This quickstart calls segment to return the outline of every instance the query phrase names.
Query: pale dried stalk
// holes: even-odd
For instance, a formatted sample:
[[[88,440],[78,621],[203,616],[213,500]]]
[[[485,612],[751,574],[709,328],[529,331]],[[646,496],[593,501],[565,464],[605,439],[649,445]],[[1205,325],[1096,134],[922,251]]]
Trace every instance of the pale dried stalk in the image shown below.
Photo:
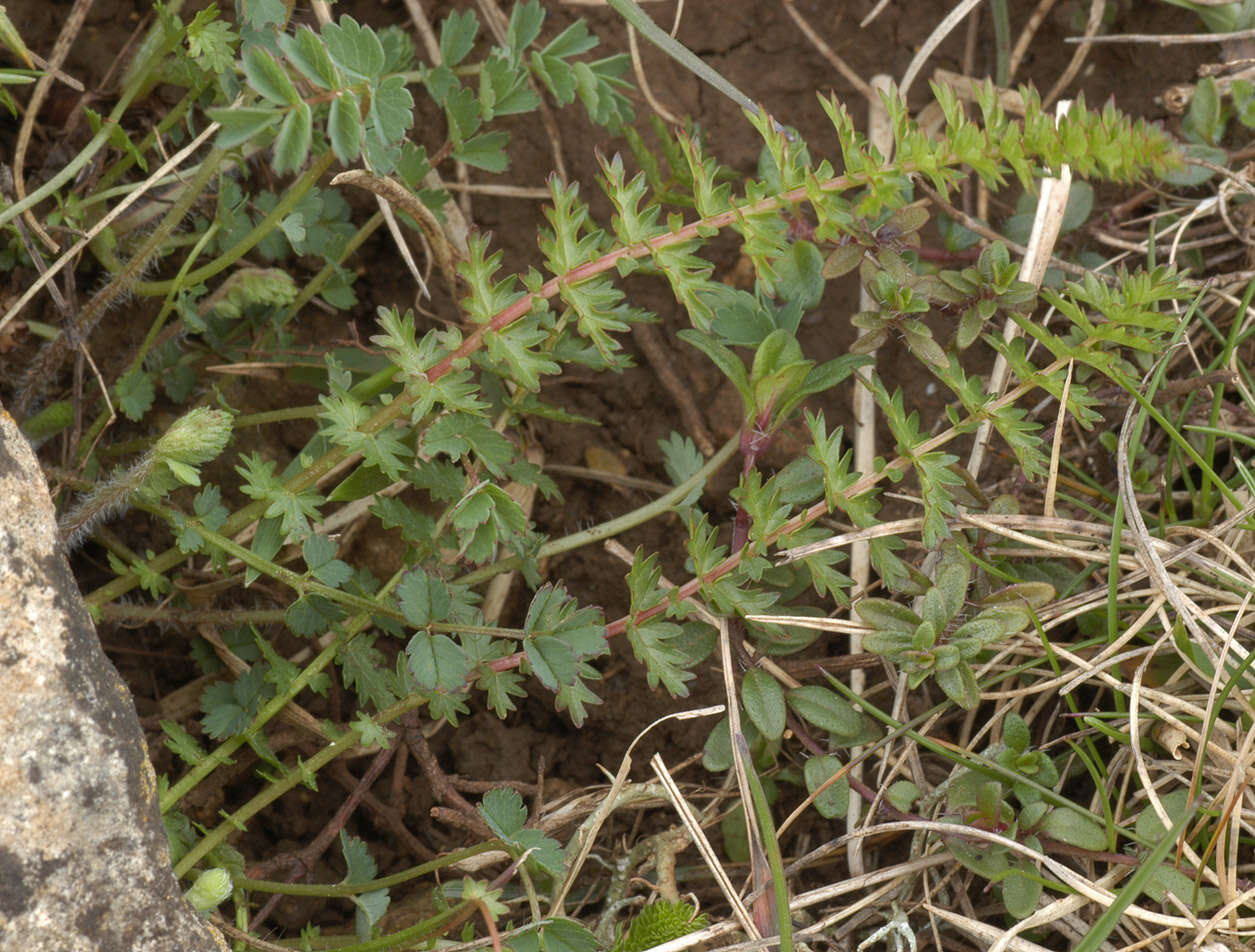
[[[1043,177],[1033,225],[1026,253],[1021,265],[1019,278],[1039,288],[1050,260],[1061,226],[1070,190],[1071,178],[1070,166],[1064,164],[1058,179]],[[992,430],[992,421],[984,420],[978,429],[966,468],[973,478],[978,477]],[[995,361],[987,391],[995,396],[1000,396],[1006,384],[1010,365],[1000,352]],[[1008,317],[1004,325],[1003,337],[1008,343],[1018,335],[1018,325]],[[1056,122],[1065,114],[1072,104],[1068,101],[1059,102],[1056,112]]]

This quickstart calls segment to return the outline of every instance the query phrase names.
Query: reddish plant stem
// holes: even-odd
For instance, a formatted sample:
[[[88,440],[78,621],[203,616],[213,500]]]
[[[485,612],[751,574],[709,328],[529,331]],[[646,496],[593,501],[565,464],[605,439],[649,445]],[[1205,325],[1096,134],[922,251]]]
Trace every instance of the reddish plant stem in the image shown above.
[[[485,335],[490,331],[498,332],[526,315],[536,303],[559,295],[564,287],[607,272],[615,268],[620,260],[646,257],[661,249],[700,237],[711,229],[721,230],[746,216],[763,213],[805,200],[808,193],[808,186],[800,186],[789,191],[742,206],[735,207],[721,214],[696,220],[672,232],[619,248],[545,282],[538,291],[525,294],[481,325],[455,350],[425,372],[429,381],[434,383],[451,370],[455,362],[466,359],[482,347]],[[838,191],[856,186],[856,180],[846,176],[837,176],[819,186],[822,191]]]
[[[362,805],[372,812],[389,829],[399,842],[405,846],[418,863],[425,863],[435,858],[437,854],[418,839],[405,823],[402,810],[392,805],[403,802],[399,795],[391,795],[389,802],[385,802],[367,791],[362,798]],[[333,779],[350,788],[355,781],[348,769],[341,761],[336,760],[328,768]],[[400,754],[407,749],[404,745],[398,745],[393,763],[401,760]]]
[[[706,584],[722,578],[739,566],[746,552],[736,550],[706,575],[695,577],[671,590],[671,596],[655,606],[632,615],[626,615],[606,625],[606,638],[622,635],[630,624],[639,624],[665,612],[674,600],[681,601],[693,596]],[[825,498],[814,504],[762,539],[764,550],[778,539],[798,531],[831,511]],[[899,456],[874,473],[864,474],[842,494],[849,499],[867,491],[894,472],[906,472],[911,466],[911,457]],[[1011,404],[1037,387],[1030,381],[1020,385],[988,406],[989,414]],[[913,454],[922,455],[937,449],[954,437],[952,431],[943,431],[913,449]],[[517,652],[489,663],[491,670],[502,671],[516,669],[524,658],[524,652]],[[1048,376],[1066,365],[1066,361],[1057,360],[1041,371],[1043,377]]]
[[[447,822],[451,819],[445,814],[457,812],[457,825],[462,826],[485,838],[490,838],[494,835],[473,806],[459,792],[441,767],[422,730],[417,714],[413,712],[402,717],[399,722],[403,728],[405,740],[411,753],[419,763],[431,784],[433,794],[438,802],[450,804],[455,810],[451,811],[437,807],[432,810],[432,816],[442,816]]]

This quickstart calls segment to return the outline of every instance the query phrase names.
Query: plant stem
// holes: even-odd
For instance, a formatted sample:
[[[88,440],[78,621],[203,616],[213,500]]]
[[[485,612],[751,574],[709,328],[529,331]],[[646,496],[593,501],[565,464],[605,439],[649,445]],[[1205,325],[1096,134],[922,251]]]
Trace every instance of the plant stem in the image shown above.
[[[335,159],[334,153],[328,150],[288,188],[274,208],[251,230],[233,246],[205,265],[179,280],[148,282],[139,282],[134,285],[134,293],[141,296],[156,296],[168,294],[180,287],[201,284],[220,273],[248,252],[267,235],[277,227],[331,166]]]
[[[44,184],[20,201],[0,210],[0,227],[52,195],[90,163],[97,153],[107,144],[115,126],[119,123],[134,99],[144,87],[150,70],[178,45],[179,37],[175,35],[164,39],[141,69],[137,71],[100,129],[76,155]]]
[[[738,443],[735,437],[726,442],[706,463],[700,470],[673,490],[644,506],[594,527],[544,544],[537,553],[537,558],[545,558],[611,538],[648,521],[670,510],[726,463],[736,451]],[[475,585],[494,576],[521,567],[522,561],[515,555],[471,572],[455,580],[460,584]]]

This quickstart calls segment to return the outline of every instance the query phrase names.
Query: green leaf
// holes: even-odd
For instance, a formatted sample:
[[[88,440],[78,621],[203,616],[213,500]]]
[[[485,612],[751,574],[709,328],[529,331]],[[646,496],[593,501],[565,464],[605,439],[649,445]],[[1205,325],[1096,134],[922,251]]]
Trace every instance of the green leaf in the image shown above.
[[[849,243],[838,245],[824,262],[821,271],[822,279],[832,279],[840,277],[858,268],[864,258],[866,250],[862,244],[851,241]]]
[[[376,79],[384,66],[386,60],[383,47],[376,33],[369,27],[361,25],[352,16],[341,16],[339,22],[323,25],[322,35],[327,51],[334,62],[344,69],[363,79]]]
[[[1071,183],[1068,198],[1060,228],[1060,234],[1066,234],[1079,228],[1087,222],[1093,210],[1094,200],[1094,189],[1088,182],[1078,180]]]
[[[818,305],[823,295],[826,275],[822,273],[825,267],[823,256],[812,242],[800,240],[793,243],[786,255],[775,263],[776,275],[775,294],[784,300],[798,303],[803,312],[811,310]]]
[[[204,760],[207,754],[195,739],[178,722],[170,720],[161,720],[160,725],[166,736],[165,746],[190,766],[196,766]]]
[[[566,855],[561,845],[555,840],[544,835],[542,831],[534,829],[524,829],[515,835],[510,844],[517,853],[522,854],[530,849],[526,864],[534,873],[538,871],[555,879],[559,878],[566,872]]]
[[[243,70],[250,86],[268,101],[281,106],[293,105],[301,101],[300,95],[282,67],[265,49],[257,45],[250,45],[245,48],[242,60]]]
[[[1030,581],[1008,585],[978,599],[977,603],[983,606],[1010,603],[1014,605],[1026,605],[1033,609],[1039,609],[1050,603],[1055,597],[1055,587],[1047,582]]]
[[[100,115],[90,108],[86,108],[85,112],[94,135],[107,125],[109,132],[109,144],[123,153],[135,162],[146,173],[148,169],[147,160],[134,144],[121,126],[115,122],[107,122]]]
[[[1218,85],[1214,77],[1208,76],[1198,82],[1187,112],[1182,121],[1182,131],[1186,138],[1192,142],[1215,147],[1219,146],[1223,137],[1225,124],[1223,116],[1221,97]]]
[[[1008,913],[1018,920],[1025,919],[1035,911],[1043,889],[1042,883],[1038,879],[1012,868],[1001,881],[1002,899]]]
[[[1216,173],[1208,167],[1194,164],[1186,164],[1181,167],[1166,172],[1160,177],[1169,184],[1186,188],[1196,187],[1209,181]],[[1225,166],[1228,161],[1228,153],[1220,147],[1198,143],[1189,143],[1183,150],[1183,154],[1186,159],[1199,159],[1214,165]]]
[[[385,142],[395,143],[402,139],[412,124],[413,120],[413,96],[406,87],[404,78],[400,76],[390,76],[385,78],[374,87],[370,105],[370,115]]]
[[[1138,838],[1145,841],[1159,839],[1168,829],[1153,806],[1147,805],[1138,815],[1135,825],[1135,832]],[[1184,789],[1174,789],[1160,796],[1160,802],[1170,823],[1176,820],[1186,809],[1189,799],[1188,791]]]
[[[523,50],[538,38],[545,16],[545,10],[537,0],[522,0],[522,2],[516,2],[512,10],[506,34],[506,45],[515,56],[520,55]]]
[[[570,648],[558,639],[548,636],[528,639],[524,642],[524,649],[527,660],[536,676],[546,688],[555,692],[560,686],[573,683],[578,675],[578,662]]]
[[[452,592],[445,580],[418,567],[406,574],[397,586],[397,593],[401,610],[410,625],[417,628],[448,619],[452,608]]]
[[[826,819],[845,818],[848,809],[850,788],[847,777],[843,777],[830,785],[814,798],[814,807]],[[803,772],[808,793],[813,794],[843,767],[839,758],[829,755],[810,757],[805,763]]]
[[[680,637],[684,629],[673,623],[654,619],[643,624],[629,623],[627,630],[628,639],[635,656],[646,668],[647,683],[654,689],[661,683],[673,697],[683,697],[688,695],[687,683],[697,676],[685,668],[690,659],[683,651],[668,643]]]
[[[241,458],[244,464],[235,469],[246,480],[240,491],[252,498],[269,502],[264,514],[268,518],[279,518],[282,526],[282,536],[303,539],[310,533],[309,520],[320,518],[318,507],[324,499],[311,489],[293,492],[274,474],[275,462],[264,459],[255,453]]]
[[[788,704],[800,717],[819,728],[841,737],[855,736],[862,731],[862,718],[849,702],[832,691],[819,685],[804,685],[790,690],[787,695]]]
[[[722,344],[711,335],[694,329],[685,329],[677,332],[678,337],[703,352],[734,385],[742,396],[744,404],[748,409],[752,404],[752,392],[744,364],[731,349]]]
[[[613,952],[642,952],[708,927],[708,920],[705,915],[698,916],[696,907],[684,902],[674,902],[658,901],[644,907],[633,918],[626,933],[614,948]]]
[[[363,942],[370,940],[375,926],[386,913],[390,905],[389,889],[379,889],[361,893],[354,894],[349,897],[355,906],[355,933],[358,939]]]
[[[280,174],[300,169],[308,158],[312,134],[312,114],[308,104],[301,102],[286,116],[281,125],[275,141],[275,155],[273,165],[274,170]]]
[[[1101,851],[1107,849],[1108,839],[1104,828],[1095,821],[1075,810],[1067,807],[1056,807],[1046,817],[1039,829],[1040,833],[1070,845],[1093,851]]]
[[[343,585],[352,575],[352,569],[344,562],[335,558],[337,547],[336,543],[327,537],[312,534],[303,543],[302,551],[307,567],[320,581],[332,587]]]
[[[285,623],[294,634],[304,637],[312,637],[321,635],[344,616],[343,611],[336,605],[319,594],[307,594],[292,602],[285,611],[284,616]]]
[[[1190,909],[1196,913],[1204,913],[1216,907],[1220,901],[1220,891],[1212,887],[1203,887],[1196,890],[1194,879],[1181,870],[1162,863],[1153,867],[1141,891],[1153,902],[1159,904],[1165,903],[1169,893]]]
[[[233,681],[215,683],[206,688],[201,697],[202,723],[207,735],[216,740],[221,740],[243,733],[251,724],[263,704],[275,694],[274,686],[265,680],[265,665],[255,665]]]
[[[235,107],[208,110],[209,119],[219,123],[222,128],[216,140],[217,147],[227,149],[232,148],[253,138],[283,119],[285,113],[271,107]]]
[[[910,781],[900,780],[891,784],[886,794],[886,798],[893,807],[903,813],[910,812],[921,796],[921,792],[917,785]]]
[[[242,21],[249,26],[259,31],[270,24],[279,24],[284,23],[288,13],[283,0],[250,0],[250,2],[241,4],[238,8]]]
[[[562,585],[546,584],[536,591],[522,628],[529,641],[542,641],[547,635],[567,646],[573,658],[581,660],[606,654],[609,650],[606,640],[604,619],[598,610],[590,606],[580,607],[577,600],[570,596]],[[564,684],[571,679],[559,678]]]
[[[278,44],[288,59],[310,82],[325,90],[337,89],[342,85],[342,81],[322,39],[307,26],[302,26],[293,34],[280,34],[277,39]]]
[[[362,129],[359,103],[352,91],[344,90],[331,103],[328,121],[328,136],[338,159],[344,164],[348,164],[360,154]]]
[[[460,647],[449,636],[421,631],[413,635],[406,648],[409,667],[417,683],[426,691],[432,691],[439,687],[451,692],[461,691],[465,686],[465,682],[472,669]]]
[[[30,69],[34,69],[35,65],[25,44],[19,32],[3,8],[0,8],[0,42],[25,63]]]
[[[337,659],[345,686],[354,688],[362,704],[372,706],[378,711],[397,701],[389,683],[389,673],[382,653],[374,647],[375,634],[360,634],[339,651]]]
[[[714,727],[708,736],[703,749],[702,764],[705,769],[711,772],[722,772],[730,769],[733,763],[733,758],[729,722],[725,715]]]
[[[948,697],[965,710],[972,710],[979,704],[980,692],[974,675],[969,665],[961,662],[951,669],[935,671],[934,677],[938,685]]]
[[[509,133],[501,130],[497,130],[471,137],[452,153],[454,158],[467,164],[488,172],[499,173],[505,171],[508,166],[508,158],[504,149],[509,140]]]
[[[349,836],[342,829],[338,835],[347,870],[347,874],[341,882],[347,884],[353,884],[369,882],[376,877],[378,871],[377,864],[370,855],[367,845],[359,837]]]
[[[1022,716],[1014,712],[1010,712],[1003,719],[1003,740],[1009,748],[1017,753],[1022,753],[1027,750],[1031,742],[1031,735],[1027,724]]]
[[[150,375],[143,370],[135,369],[128,372],[118,379],[115,389],[115,395],[120,410],[129,420],[136,421],[141,420],[151,407],[155,398],[155,388]]]
[[[544,55],[563,58],[573,57],[597,47],[598,39],[590,33],[587,24],[582,20],[577,20],[547,44],[543,51]]]
[[[387,746],[392,742],[393,738],[392,732],[382,727],[366,713],[359,710],[357,717],[351,723],[351,727],[358,732],[362,747]]]
[[[783,688],[775,678],[762,669],[752,668],[744,674],[741,690],[741,697],[747,716],[764,736],[770,740],[777,740],[783,736],[786,720],[786,706]]]
[[[454,67],[466,57],[473,47],[479,28],[477,16],[473,10],[468,9],[461,11],[454,10],[441,22],[440,43],[441,63],[448,67]]]
[[[855,611],[863,621],[875,628],[887,631],[899,632],[908,635],[914,632],[923,619],[904,605],[886,599],[874,598],[865,598],[854,604]]]
[[[494,834],[503,840],[510,841],[524,828],[528,815],[527,809],[520,794],[511,787],[501,787],[487,792],[476,808]]]

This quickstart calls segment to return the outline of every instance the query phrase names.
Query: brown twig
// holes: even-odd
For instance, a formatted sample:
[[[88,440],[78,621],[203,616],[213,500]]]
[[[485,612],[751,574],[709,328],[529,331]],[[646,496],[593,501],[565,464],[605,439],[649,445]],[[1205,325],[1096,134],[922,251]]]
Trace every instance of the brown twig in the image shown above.
[[[396,748],[395,742],[391,747],[383,749],[377,754],[360,780],[352,788],[350,793],[316,837],[304,848],[288,857],[291,867],[285,881],[290,883],[311,873],[314,866],[342,830],[366,792],[370,788],[386,766]],[[283,897],[282,893],[274,893],[258,911],[249,923],[249,931],[254,931],[263,923]]]
[[[632,325],[632,335],[657,376],[676,404],[685,427],[693,438],[700,451],[708,458],[714,454],[716,448],[694,399],[691,385],[684,384],[676,370],[674,360],[658,329],[651,324],[637,322]]]
[[[432,808],[432,816],[485,837],[490,837],[494,835],[484,822],[473,805],[464,798],[441,767],[422,730],[417,715],[409,714],[400,719],[399,723],[403,731],[406,744],[429,780],[433,795],[438,803],[451,804],[455,809]]]
[[[428,862],[436,857],[436,853],[417,838],[405,823],[402,811],[389,803],[383,801],[372,793],[367,792],[362,795],[361,803],[379,818],[419,862]],[[330,765],[331,776],[346,788],[351,790],[356,781],[343,762],[338,760]],[[399,763],[407,749],[405,745],[400,745],[395,748],[394,763]],[[393,803],[400,802],[398,798],[393,798]]]
[[[338,173],[332,180],[331,185],[350,184],[371,192],[410,215],[419,226],[428,242],[454,301],[460,300],[455,265],[455,252],[442,227],[430,209],[403,185],[393,179],[377,175],[361,168]]]
[[[1106,0],[1091,0],[1091,6],[1085,29],[1085,34],[1067,67],[1042,101],[1043,108],[1055,101],[1070,84],[1079,72],[1088,56],[1093,40],[1101,24]]]
[[[35,84],[19,131],[12,162],[15,194],[19,202],[27,198],[23,173],[26,155],[36,119],[43,102],[56,79],[55,74],[64,62],[95,0],[77,0],[65,20],[47,62],[50,70]],[[31,209],[24,214],[27,224],[49,250],[56,253],[60,247],[44,230]]]
[[[794,5],[794,0],[782,0],[785,11],[795,23],[803,34],[819,52],[859,94],[869,101],[874,102],[879,100],[872,87],[831,48]],[[844,12],[838,10],[836,23],[839,24]]]

